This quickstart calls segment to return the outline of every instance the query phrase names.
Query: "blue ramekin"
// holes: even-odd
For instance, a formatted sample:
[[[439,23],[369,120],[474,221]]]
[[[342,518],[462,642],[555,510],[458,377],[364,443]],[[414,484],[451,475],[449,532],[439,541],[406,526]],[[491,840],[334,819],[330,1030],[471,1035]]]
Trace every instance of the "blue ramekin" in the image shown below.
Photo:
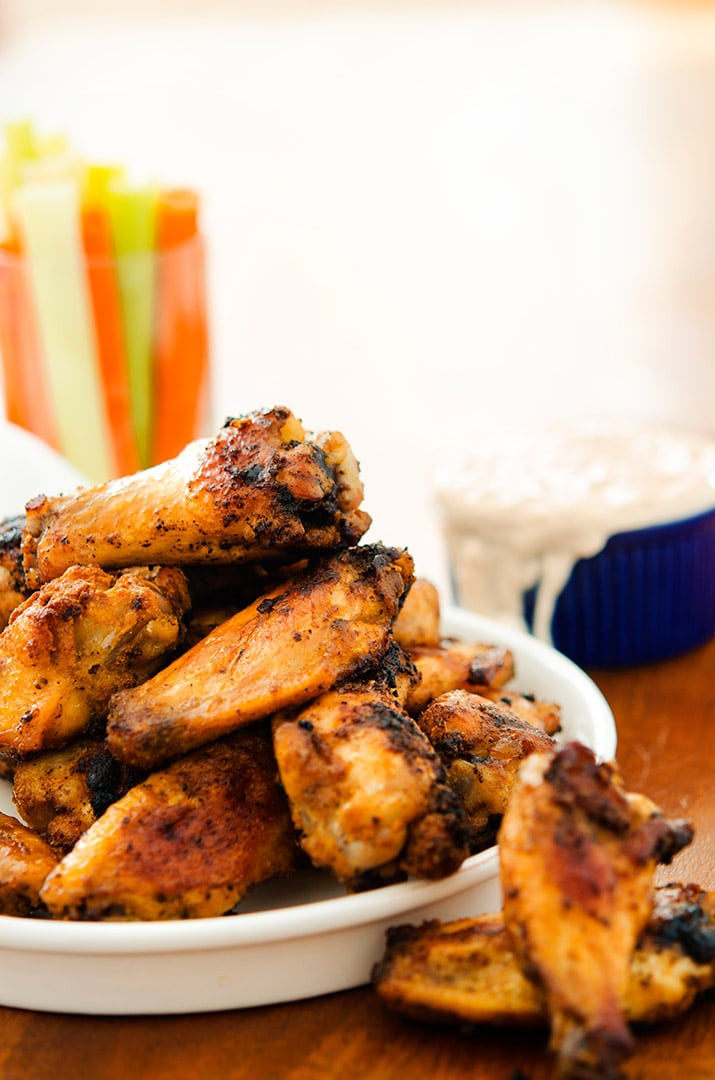
[[[715,509],[685,519],[613,535],[598,555],[577,561],[570,577],[556,602],[551,629],[554,646],[582,667],[621,667],[655,662],[687,652],[715,636]],[[532,626],[537,586],[524,594],[524,615],[528,625]]]

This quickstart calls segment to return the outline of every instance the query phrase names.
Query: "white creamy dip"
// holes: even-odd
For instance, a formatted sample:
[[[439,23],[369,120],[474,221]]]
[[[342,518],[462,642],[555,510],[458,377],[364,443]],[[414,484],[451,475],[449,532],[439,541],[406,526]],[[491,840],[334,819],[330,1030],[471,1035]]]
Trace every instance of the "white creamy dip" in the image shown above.
[[[715,509],[715,439],[700,433],[638,427],[603,430],[590,427],[577,431],[515,432],[506,440],[491,440],[466,460],[444,466],[436,476],[436,493],[459,604],[524,629],[522,592],[537,586],[533,632],[541,640],[551,641],[551,623],[556,602],[577,559],[596,555],[614,534],[679,520]]]

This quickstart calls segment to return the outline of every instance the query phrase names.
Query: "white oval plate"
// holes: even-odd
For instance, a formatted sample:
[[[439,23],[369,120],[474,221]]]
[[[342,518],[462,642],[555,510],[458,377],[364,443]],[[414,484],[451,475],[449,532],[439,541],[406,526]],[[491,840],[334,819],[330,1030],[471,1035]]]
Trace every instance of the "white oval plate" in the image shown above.
[[[500,908],[497,848],[470,857],[456,873],[438,882],[411,881],[349,896],[326,875],[315,871],[255,889],[236,915],[201,920],[154,923],[76,923],[0,917],[0,1004],[30,1009],[91,1014],[158,1014],[215,1011],[301,999],[365,984],[382,953],[388,926],[431,918],[454,919]],[[602,759],[612,759],[616,750],[614,717],[601,693],[584,672],[551,648],[526,635],[479,616],[453,609],[445,613],[444,634],[469,640],[500,644],[513,650],[516,666],[515,688],[561,703],[563,720],[562,740],[578,739],[592,747]],[[12,812],[9,782],[0,782],[0,809]]]

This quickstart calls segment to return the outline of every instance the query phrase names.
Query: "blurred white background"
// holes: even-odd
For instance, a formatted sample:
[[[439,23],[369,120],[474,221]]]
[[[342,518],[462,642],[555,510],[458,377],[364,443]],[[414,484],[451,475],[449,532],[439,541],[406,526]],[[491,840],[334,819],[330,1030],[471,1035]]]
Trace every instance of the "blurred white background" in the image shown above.
[[[446,588],[445,559],[429,491],[432,467],[448,452],[475,449],[495,431],[567,417],[618,415],[715,431],[715,15],[708,6],[607,3],[341,4],[109,3],[0,0],[0,121],[30,116],[44,131],[65,130],[86,157],[125,162],[136,176],[200,189],[210,253],[215,420],[265,404],[286,403],[312,428],[340,427],[361,459],[373,538],[410,546],[420,571]]]

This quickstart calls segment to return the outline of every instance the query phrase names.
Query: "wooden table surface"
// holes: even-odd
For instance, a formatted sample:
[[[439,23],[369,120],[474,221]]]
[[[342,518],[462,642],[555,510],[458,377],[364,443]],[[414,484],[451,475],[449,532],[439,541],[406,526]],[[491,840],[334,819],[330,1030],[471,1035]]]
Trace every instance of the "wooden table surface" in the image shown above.
[[[370,988],[363,988],[303,1002],[219,1014],[152,1018],[80,1017],[0,1008],[0,1076],[5,1080],[127,1080],[211,1080],[215,1077],[254,1080],[381,1080],[392,1079],[545,1080],[553,1074],[542,1034],[483,1030],[462,1031],[429,1027],[387,1013]],[[715,889],[715,640],[710,645],[677,660],[635,670],[592,672],[614,711],[619,734],[618,759],[628,787],[648,793],[669,815],[688,817],[696,826],[696,839],[661,876],[661,880],[691,880]],[[637,1033],[637,1052],[628,1065],[628,1076],[645,1080],[712,1080],[715,1075],[715,999],[701,1001],[682,1019]]]

